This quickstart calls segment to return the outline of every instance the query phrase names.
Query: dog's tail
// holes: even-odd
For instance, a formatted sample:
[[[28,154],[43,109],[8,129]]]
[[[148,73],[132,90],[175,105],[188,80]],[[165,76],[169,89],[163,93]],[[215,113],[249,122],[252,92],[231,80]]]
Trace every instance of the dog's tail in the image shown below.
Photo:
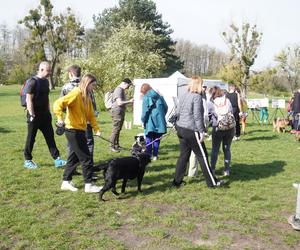
[[[108,165],[107,161],[106,163],[100,163],[96,165],[94,165],[93,170],[96,172],[98,172],[102,170],[107,170],[108,166]]]

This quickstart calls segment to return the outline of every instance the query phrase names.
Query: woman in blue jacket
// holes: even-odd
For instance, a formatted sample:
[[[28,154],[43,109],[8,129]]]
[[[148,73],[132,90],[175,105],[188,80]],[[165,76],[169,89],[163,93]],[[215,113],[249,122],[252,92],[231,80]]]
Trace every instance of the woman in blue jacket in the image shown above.
[[[141,118],[144,128],[144,132],[146,139],[146,144],[148,145],[146,148],[147,153],[151,156],[153,161],[157,160],[160,141],[160,137],[167,132],[166,122],[165,118],[166,112],[167,114],[168,107],[163,97],[153,90],[149,84],[145,83],[141,85],[141,93],[143,96],[142,114]]]

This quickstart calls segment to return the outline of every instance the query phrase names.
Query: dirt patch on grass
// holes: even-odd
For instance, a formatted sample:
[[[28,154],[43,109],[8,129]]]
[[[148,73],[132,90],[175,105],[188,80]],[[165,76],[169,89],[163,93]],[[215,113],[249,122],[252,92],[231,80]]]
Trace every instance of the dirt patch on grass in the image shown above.
[[[152,249],[181,249],[181,246],[174,244],[174,239],[188,242],[193,247],[202,247],[210,249],[214,249],[218,247],[229,249],[288,249],[300,249],[299,243],[295,245],[290,246],[285,242],[284,237],[278,237],[278,230],[283,233],[291,229],[287,223],[268,221],[262,221],[263,225],[271,230],[261,236],[253,227],[253,232],[243,232],[243,226],[235,221],[222,221],[229,227],[219,228],[211,222],[210,217],[205,211],[197,210],[191,208],[187,206],[185,207],[169,204],[144,201],[142,206],[154,208],[155,218],[146,225],[139,225],[128,215],[124,218],[125,224],[114,230],[112,230],[108,233],[111,238],[115,240],[123,243],[125,248],[132,249],[139,249],[143,248]],[[181,221],[178,226],[169,226],[160,222],[164,217],[179,211],[183,211],[180,215],[182,216]],[[179,227],[186,222],[192,225],[190,229]],[[278,229],[274,230],[273,226]],[[239,232],[239,226],[241,229]]]

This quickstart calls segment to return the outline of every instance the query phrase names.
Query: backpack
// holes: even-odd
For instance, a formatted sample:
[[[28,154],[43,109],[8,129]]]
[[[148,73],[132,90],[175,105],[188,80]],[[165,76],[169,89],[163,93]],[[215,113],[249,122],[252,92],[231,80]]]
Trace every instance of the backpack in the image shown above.
[[[217,130],[223,131],[228,130],[235,127],[236,125],[235,118],[232,112],[230,112],[228,100],[226,97],[223,105],[216,105],[214,102],[215,112],[217,115],[217,127],[216,125]]]
[[[40,84],[37,77],[35,76],[33,76],[33,77],[26,80],[22,86],[20,92],[20,100],[21,106],[26,108],[27,106],[26,100],[26,96],[30,81],[33,79],[36,81],[36,87],[34,97],[35,99],[38,95],[40,90]]]
[[[113,92],[115,91],[108,91],[110,92],[106,92],[104,96],[104,102],[105,108],[110,109],[112,108],[113,102]]]

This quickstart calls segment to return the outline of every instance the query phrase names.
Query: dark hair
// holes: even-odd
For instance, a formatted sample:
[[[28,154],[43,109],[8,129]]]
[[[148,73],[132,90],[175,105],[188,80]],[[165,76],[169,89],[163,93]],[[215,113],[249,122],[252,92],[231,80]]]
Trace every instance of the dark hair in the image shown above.
[[[81,70],[80,66],[76,65],[73,65],[68,68],[68,72],[70,72],[76,77],[80,77],[81,75]]]
[[[215,86],[211,88],[211,100],[214,100],[215,98],[223,96],[224,93],[223,92],[221,88],[217,86]]]
[[[124,82],[128,84],[132,84],[132,82],[129,78],[125,78],[125,80],[124,78],[122,82]]]

